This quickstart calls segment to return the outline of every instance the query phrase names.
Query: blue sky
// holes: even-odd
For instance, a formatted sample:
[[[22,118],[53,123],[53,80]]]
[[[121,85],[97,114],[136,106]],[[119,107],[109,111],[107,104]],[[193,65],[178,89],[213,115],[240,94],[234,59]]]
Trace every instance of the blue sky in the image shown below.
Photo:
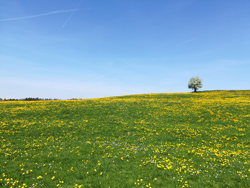
[[[191,77],[198,76],[203,79],[203,90],[231,89],[250,89],[250,0],[211,0],[207,1],[195,0],[85,0],[0,0],[0,98],[17,98],[34,97],[67,99],[72,98],[91,98],[133,94],[154,93],[192,92],[188,87],[188,82]]]

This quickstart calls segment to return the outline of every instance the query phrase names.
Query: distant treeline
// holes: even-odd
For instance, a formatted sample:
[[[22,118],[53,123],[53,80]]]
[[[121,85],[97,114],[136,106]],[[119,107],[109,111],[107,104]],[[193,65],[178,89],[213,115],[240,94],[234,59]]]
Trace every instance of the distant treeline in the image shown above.
[[[48,100],[61,100],[59,99],[53,98],[55,99],[47,98],[37,98],[39,97],[35,98],[29,97],[28,98],[20,99],[9,99],[3,98],[5,99],[0,98],[0,101],[33,101]]]

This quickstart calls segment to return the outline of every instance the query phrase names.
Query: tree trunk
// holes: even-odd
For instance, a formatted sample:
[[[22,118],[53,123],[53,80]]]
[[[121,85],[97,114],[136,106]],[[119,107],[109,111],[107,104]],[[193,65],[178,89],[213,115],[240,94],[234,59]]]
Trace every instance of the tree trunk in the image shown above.
[[[197,90],[194,86],[194,92],[198,91]]]

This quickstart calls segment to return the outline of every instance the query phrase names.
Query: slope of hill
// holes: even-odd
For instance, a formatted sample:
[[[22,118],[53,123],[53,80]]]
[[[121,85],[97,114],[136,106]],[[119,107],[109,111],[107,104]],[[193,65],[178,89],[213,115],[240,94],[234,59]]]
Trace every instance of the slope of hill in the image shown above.
[[[98,187],[250,187],[250,126],[250,90],[243,91],[216,91],[192,93],[134,95],[86,100],[42,101],[0,101],[0,186],[5,187]]]

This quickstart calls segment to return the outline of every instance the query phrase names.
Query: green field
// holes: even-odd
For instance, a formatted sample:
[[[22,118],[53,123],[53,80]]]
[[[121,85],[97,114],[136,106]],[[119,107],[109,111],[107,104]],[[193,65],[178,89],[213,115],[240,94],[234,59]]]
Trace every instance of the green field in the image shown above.
[[[136,95],[84,100],[32,101],[0,101],[0,187],[43,187],[47,188],[62,187],[91,187],[95,188],[102,187],[108,188],[133,187],[219,187],[250,187],[250,90],[243,91],[212,91],[193,93]]]

